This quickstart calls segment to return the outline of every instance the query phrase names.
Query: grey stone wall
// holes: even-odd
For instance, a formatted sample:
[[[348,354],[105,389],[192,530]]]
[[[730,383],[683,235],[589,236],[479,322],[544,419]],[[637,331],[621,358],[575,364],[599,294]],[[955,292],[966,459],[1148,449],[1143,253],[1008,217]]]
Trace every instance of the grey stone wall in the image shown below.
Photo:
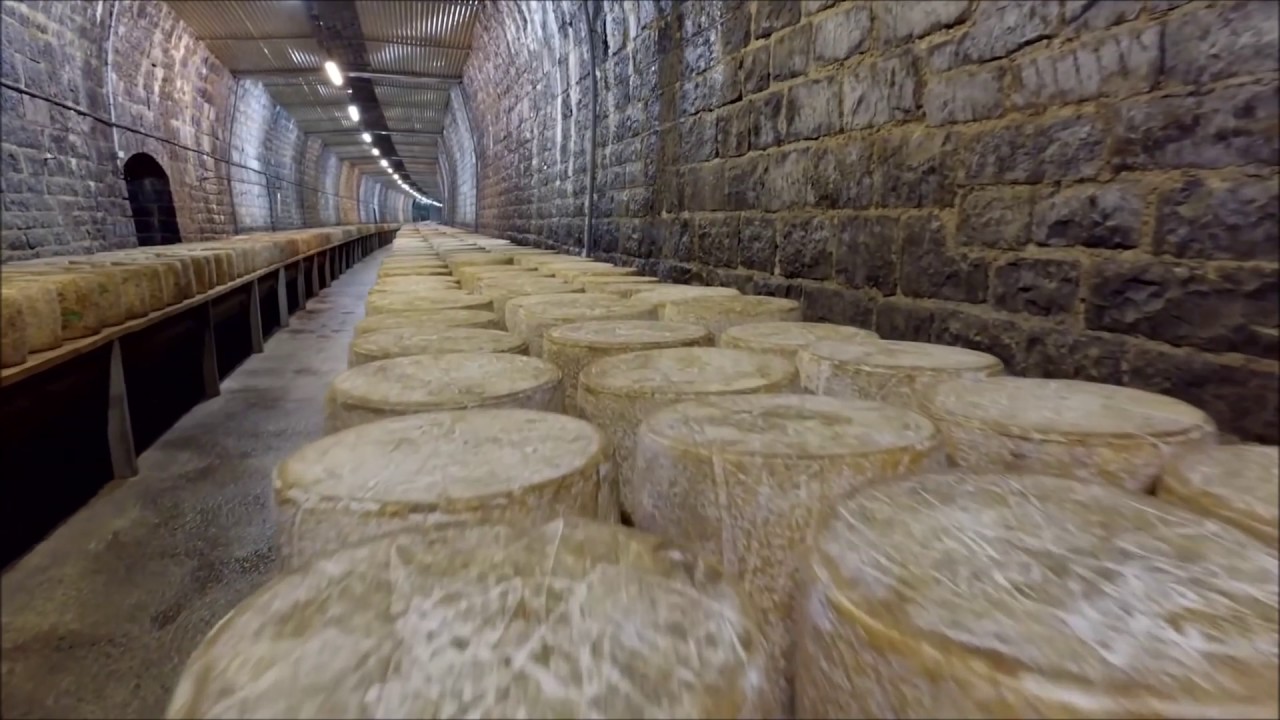
[[[43,2],[8,0],[0,4],[0,78],[19,89],[0,88],[0,191],[0,262],[48,255],[82,253],[136,245],[122,169],[123,162],[137,152],[155,157],[168,176],[184,241],[201,241],[252,230],[341,223],[337,197],[343,164],[331,155],[317,155],[313,176],[307,177],[304,136],[256,81],[237,82],[164,3],[151,0],[108,2]],[[110,79],[107,70],[108,32],[112,9],[116,12]],[[107,86],[114,96],[118,158],[113,143]]]
[[[453,174],[449,179],[445,199],[437,199],[443,204],[446,199],[448,203],[446,215],[451,223],[458,226],[473,226],[475,221],[476,203],[476,173],[471,134],[467,117],[463,107],[464,100],[460,89],[456,87],[450,91],[450,100],[445,119],[441,151],[447,155],[448,166]],[[441,188],[446,187],[442,181]]]
[[[603,3],[597,31],[598,130],[593,254],[665,277],[800,299],[809,318],[871,326],[886,337],[949,343],[992,352],[1020,375],[1090,379],[1165,392],[1205,408],[1229,431],[1250,440],[1280,441],[1280,290],[1278,220],[1280,3],[1171,1],[691,2]],[[465,80],[480,151],[480,229],[537,245],[579,247],[586,196],[585,149],[589,125],[588,54],[578,3],[487,4]]]

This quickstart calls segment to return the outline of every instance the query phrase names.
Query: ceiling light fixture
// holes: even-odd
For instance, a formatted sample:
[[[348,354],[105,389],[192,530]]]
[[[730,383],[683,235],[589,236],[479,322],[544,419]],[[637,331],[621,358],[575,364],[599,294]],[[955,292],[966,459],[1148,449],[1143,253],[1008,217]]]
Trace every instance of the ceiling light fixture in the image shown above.
[[[385,168],[389,168],[389,164],[388,161],[384,158],[379,161],[381,166]]]
[[[371,143],[372,137],[370,133],[366,132],[361,134],[362,140],[366,143]]]
[[[374,156],[378,156],[380,155],[380,151],[375,147],[376,148],[371,148],[371,151]]]
[[[359,109],[353,104],[348,106],[348,112],[350,116],[353,121],[358,122],[360,117]]]
[[[324,68],[328,75],[332,83],[336,86],[342,86],[343,82],[343,77],[339,68],[335,62],[331,61],[324,62]]]

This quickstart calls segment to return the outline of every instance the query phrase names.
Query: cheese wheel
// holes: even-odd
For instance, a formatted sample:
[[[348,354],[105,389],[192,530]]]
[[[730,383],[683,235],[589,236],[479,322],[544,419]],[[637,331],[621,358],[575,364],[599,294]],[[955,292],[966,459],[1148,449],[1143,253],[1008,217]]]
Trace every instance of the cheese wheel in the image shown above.
[[[755,613],[720,568],[658,538],[613,525],[568,517],[533,527],[494,524],[387,536],[336,554],[269,582],[234,609],[200,644],[186,664],[167,710],[167,717],[385,717],[740,718],[777,716],[778,698],[769,696]]]
[[[485,296],[465,294],[459,291],[423,291],[391,293],[370,297],[366,302],[366,315],[375,315],[389,313],[401,313],[456,309],[492,310],[493,302]]]
[[[109,282],[112,293],[120,298],[120,310],[123,316],[122,321],[144,317],[150,313],[153,295],[148,286],[149,276],[146,268],[135,266],[73,263],[68,267],[73,270],[81,270],[113,277]]]
[[[656,410],[643,421],[636,435],[634,480],[624,487],[623,506],[630,508],[636,527],[681,543],[707,557],[716,559],[741,582],[754,605],[761,610],[766,641],[780,680],[789,676],[785,666],[790,650],[796,566],[792,559],[807,543],[810,530],[832,502],[867,484],[907,474],[945,469],[945,456],[937,427],[921,414],[884,404],[793,394],[711,396]]]
[[[476,310],[459,309],[457,310],[443,310],[412,313],[396,313],[377,315],[365,318],[357,323],[353,331],[353,337],[357,338],[367,333],[394,328],[413,327],[423,325],[455,327],[470,327],[486,329],[499,329],[496,315],[492,312]]]
[[[124,256],[132,259],[158,261],[163,261],[174,264],[177,271],[178,292],[181,301],[193,298],[198,294],[197,289],[194,267],[190,259],[185,257],[136,252],[130,252]]]
[[[555,277],[562,280],[567,280],[565,274],[572,272],[590,274],[588,270],[601,270],[607,272],[617,268],[614,264],[592,261],[576,262],[554,264],[546,264],[539,266],[537,272],[543,275]]]
[[[387,266],[384,265],[378,272],[378,279],[405,277],[449,277],[450,274],[447,268],[439,268],[414,265],[405,266],[401,265]]]
[[[486,253],[460,253],[449,255],[447,262],[450,269],[456,273],[460,268],[481,265],[493,265],[512,264],[512,257],[505,255]]]
[[[78,275],[84,277],[88,296],[87,300],[95,305],[103,327],[113,327],[124,323],[128,318],[126,311],[126,290],[119,276],[107,268],[66,265],[47,265],[28,268],[21,271],[28,274],[41,276],[52,275]],[[130,288],[134,301],[139,300],[139,289]]]
[[[656,290],[683,287],[675,284],[661,282],[642,284],[623,282],[615,282],[599,287],[598,291],[630,299],[638,295]],[[626,276],[617,280],[632,279],[637,279],[641,276]]]
[[[463,290],[470,292],[475,290],[477,278],[493,275],[526,275],[534,278],[534,274],[525,268],[509,265],[471,266],[459,268],[455,275]]]
[[[652,308],[635,306],[624,300],[609,295],[578,293],[574,294],[554,294],[534,296],[516,305],[513,313],[514,323],[507,326],[509,330],[522,338],[528,343],[530,356],[541,357],[542,336],[546,329],[560,325],[593,320],[651,320],[655,316]]]
[[[800,303],[791,299],[763,296],[704,296],[686,298],[670,301],[660,307],[657,313],[660,319],[676,322],[687,322],[702,325],[710,330],[718,337],[729,327],[747,323],[775,321],[786,321],[797,322],[802,319]]]
[[[387,278],[379,278],[370,290],[370,294],[388,292],[400,292],[422,290],[432,291],[445,290],[460,290],[458,282],[455,278],[444,276],[394,276]]]
[[[6,284],[36,284],[51,287],[56,291],[60,313],[61,335],[63,342],[95,335],[103,329],[104,323],[102,307],[96,300],[101,285],[91,276],[80,273],[52,274],[41,273],[6,274],[1,283]]]
[[[519,255],[513,258],[513,264],[536,269],[543,265],[558,264],[564,264],[572,262],[590,262],[589,258],[584,258],[576,256],[570,256],[552,252],[548,253]]]
[[[418,355],[430,355],[463,352],[470,353],[526,353],[527,344],[515,335],[498,330],[425,325],[385,329],[364,334],[352,341],[349,354],[349,368],[381,360]]]
[[[573,286],[588,292],[607,292],[614,294],[610,289],[614,285],[622,284],[633,285],[643,285],[652,286],[646,289],[656,289],[658,282],[657,278],[639,275],[595,274],[580,276],[572,281]]]
[[[877,401],[916,409],[933,386],[946,380],[1002,375],[1003,365],[998,358],[982,352],[936,344],[882,340],[874,342],[816,342],[799,351],[795,359],[805,391],[824,396]]]
[[[0,289],[0,367],[12,367],[26,363],[30,351],[28,322],[24,302],[20,301],[18,295],[22,290],[12,291],[8,288]]]
[[[338,432],[303,447],[278,466],[274,475],[279,555],[287,567],[392,532],[483,522],[537,524],[566,515],[596,518],[600,474],[607,471],[605,438],[598,429],[586,422],[556,413],[516,409],[480,409],[424,413],[368,423]]]
[[[688,400],[710,395],[790,392],[795,388],[796,372],[793,364],[772,356],[744,351],[705,347],[684,347],[633,352],[601,359],[586,367],[578,377],[578,412],[604,430],[613,445],[616,485],[608,489],[617,503],[621,490],[629,485],[632,468],[635,432],[644,418],[657,409]],[[620,505],[622,513],[629,513],[631,509]]]
[[[514,312],[509,305],[514,299],[527,297],[581,292],[568,284],[548,278],[537,281],[526,281],[516,284],[494,284],[490,281],[482,280],[483,286],[480,292],[493,300],[494,311],[505,329],[511,330],[509,323],[514,323]]]
[[[854,343],[878,340],[879,336],[871,331],[853,327],[824,323],[798,322],[758,322],[738,325],[728,328],[720,335],[717,344],[721,347],[770,353],[794,362],[799,351],[817,342],[829,341]]]
[[[1200,447],[1176,456],[1165,468],[1157,487],[1157,497],[1179,505],[1198,514],[1216,519],[1243,531],[1274,548],[1280,541],[1280,447],[1240,444]]]
[[[63,344],[61,313],[57,288],[51,285],[26,282],[12,282],[8,276],[3,279],[3,303],[21,308],[22,319],[21,323],[25,328],[25,339],[23,343],[29,353],[41,352],[55,349]],[[0,337],[0,341],[10,340],[6,337]]]
[[[669,285],[636,293],[631,296],[631,300],[638,304],[648,304],[656,308],[674,300],[696,297],[713,296],[738,296],[742,294],[737,290],[732,288],[713,286]]]
[[[547,329],[543,335],[542,357],[560,370],[564,392],[564,411],[570,415],[580,415],[577,404],[578,378],[583,369],[595,361],[605,358],[637,351],[681,347],[710,346],[713,339],[709,331],[697,325],[639,320],[595,321],[573,323]]]
[[[344,371],[334,379],[327,394],[327,430],[332,432],[381,419],[423,412],[484,407],[559,411],[562,406],[559,372],[554,366],[537,359],[508,353],[452,353],[439,355],[420,355],[373,362]]]
[[[152,251],[145,253],[140,253],[139,256],[167,259],[177,262],[183,267],[184,286],[189,286],[191,292],[190,297],[202,294],[208,291],[208,285],[207,268],[200,258],[184,253],[178,253],[159,251]]]
[[[988,717],[1099,718],[1277,717],[1277,556],[1236,530],[1156,499],[1100,485],[1044,476],[955,474],[922,476],[878,485],[847,497],[820,528],[804,566],[802,612],[797,628],[796,697],[797,717]]]
[[[140,314],[132,317],[140,317],[155,311],[161,310],[169,305],[169,283],[166,279],[164,273],[166,266],[139,261],[130,262],[108,257],[87,257],[76,261],[73,265],[87,267],[108,267],[120,269],[125,271],[122,281],[132,287],[141,294],[141,303],[145,310]],[[132,312],[137,312],[136,301],[132,301]]]
[[[950,457],[958,467],[1037,473],[1110,484],[1136,492],[1149,492],[1172,453],[1216,441],[1216,426],[1205,413],[1180,400],[1139,390],[1091,382],[1009,377],[990,377],[951,381],[937,385],[919,407],[941,427]]]
[[[567,269],[558,271],[556,276],[572,284],[576,284],[584,278],[593,277],[627,277],[637,274],[637,268],[612,266],[602,267],[587,267],[579,270],[580,265],[572,265]]]

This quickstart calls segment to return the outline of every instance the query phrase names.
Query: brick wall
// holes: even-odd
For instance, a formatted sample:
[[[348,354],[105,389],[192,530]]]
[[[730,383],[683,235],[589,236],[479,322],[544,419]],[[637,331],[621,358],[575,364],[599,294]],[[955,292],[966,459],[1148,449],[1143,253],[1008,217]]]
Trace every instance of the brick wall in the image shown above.
[[[340,223],[337,199],[324,193],[337,193],[343,164],[328,153],[317,154],[313,176],[306,175],[305,140],[288,114],[275,105],[258,82],[235,80],[164,3],[148,0],[109,2],[43,2],[7,0],[0,4],[0,77],[15,88],[0,88],[0,189],[3,193],[0,221],[0,262],[48,255],[82,253],[137,245],[121,169],[125,159],[142,152],[156,159],[168,175],[184,242],[206,240],[252,230]],[[115,157],[107,92],[108,32],[115,13],[110,84],[114,100],[120,158]]]
[[[873,327],[885,337],[956,344],[992,352],[1020,375],[1092,379],[1164,392],[1196,403],[1242,438],[1278,442],[1280,312],[1277,220],[1279,4],[1270,2],[1003,2],[854,2],[644,2],[604,4],[597,25],[598,136],[593,254],[670,279],[727,285],[802,300],[807,317]],[[581,245],[589,103],[588,50],[578,4],[534,2],[486,6],[465,80],[479,147],[480,229],[537,245]]]

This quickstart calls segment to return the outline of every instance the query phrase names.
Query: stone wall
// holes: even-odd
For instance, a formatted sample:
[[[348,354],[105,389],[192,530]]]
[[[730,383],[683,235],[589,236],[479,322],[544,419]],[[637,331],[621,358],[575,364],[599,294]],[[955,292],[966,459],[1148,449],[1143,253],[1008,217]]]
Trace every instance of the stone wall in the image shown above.
[[[599,94],[592,254],[679,281],[722,284],[802,300],[807,317],[872,327],[886,337],[962,345],[994,353],[1021,375],[1088,379],[1166,392],[1199,405],[1241,438],[1278,442],[1280,318],[1277,169],[1280,164],[1277,31],[1279,2],[1104,1],[760,2],[606,2],[595,25]],[[526,2],[486,5],[465,79],[479,147],[480,230],[525,242],[572,249],[582,245],[590,108],[587,37],[579,4]]]
[[[113,2],[44,2],[8,0],[0,4],[0,76],[9,87],[0,88],[0,190],[4,191],[0,219],[0,262],[50,255],[82,253],[137,245],[121,167],[136,152],[154,157],[168,174],[183,241],[199,241],[254,230],[340,223],[336,197],[342,163],[329,154],[318,154],[308,177],[305,140],[291,117],[276,105],[257,81],[238,82],[162,1],[140,0]],[[108,86],[114,99],[116,130],[113,142]],[[107,72],[108,40],[112,57],[110,79]],[[108,33],[115,12],[114,33]]]
[[[450,174],[447,187],[442,174],[441,183],[445,197],[439,201],[447,204],[444,215],[456,226],[474,226],[476,205],[475,190],[476,170],[473,152],[472,138],[461,89],[455,86],[450,93],[450,101],[445,118],[441,152],[445,154]]]

